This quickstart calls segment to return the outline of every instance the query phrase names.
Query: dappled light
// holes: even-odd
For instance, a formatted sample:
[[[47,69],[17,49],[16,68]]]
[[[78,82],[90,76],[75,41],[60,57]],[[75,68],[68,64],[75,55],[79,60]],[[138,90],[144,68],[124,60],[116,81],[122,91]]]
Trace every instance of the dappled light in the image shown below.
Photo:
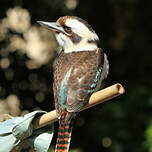
[[[111,138],[107,137],[105,137],[102,139],[102,143],[103,147],[107,148],[111,146],[112,142]]]
[[[9,115],[16,117],[14,116],[19,116],[21,114],[20,105],[20,101],[16,95],[10,94],[6,99],[0,100],[0,115],[5,114],[11,114]]]
[[[0,42],[3,44],[0,49],[0,56],[1,54],[0,63],[0,67],[3,78],[0,80],[6,79],[4,80],[12,83],[9,87],[11,91],[6,93],[5,83],[3,84],[0,83],[0,96],[5,98],[0,101],[1,106],[0,107],[1,114],[5,113],[10,114],[14,116],[22,115],[22,109],[24,114],[26,110],[22,108],[20,101],[17,95],[19,90],[23,92],[29,90],[36,93],[33,95],[34,100],[40,103],[47,99],[45,93],[48,89],[45,83],[41,82],[38,78],[37,74],[31,73],[26,77],[20,77],[23,80],[17,81],[16,75],[20,73],[16,73],[16,69],[13,64],[16,62],[15,56],[21,57],[24,65],[24,69],[28,70],[37,69],[51,61],[55,50],[57,46],[53,33],[41,27],[35,25],[31,25],[31,17],[29,11],[20,7],[13,8],[9,8],[6,13],[6,17],[2,19],[0,23]],[[29,100],[26,104],[33,104],[33,99],[27,98],[25,101]],[[12,91],[16,94],[11,95]],[[27,106],[28,109],[31,106]],[[39,91],[42,89],[44,91]]]
[[[18,7],[14,8],[12,8],[8,9],[7,14],[6,12],[7,16],[8,17],[3,20],[3,21],[6,26],[12,30],[16,31],[14,32],[22,33],[26,32],[30,27],[30,15],[28,11],[28,10]]]
[[[72,10],[76,8],[78,4],[78,0],[65,0],[65,4],[68,9]]]
[[[31,23],[31,19],[28,10],[18,7],[14,8],[8,9],[6,18],[2,19],[1,21],[0,30],[1,36],[0,40],[3,41],[10,39],[6,47],[2,48],[2,55],[7,53],[8,51],[8,54],[15,51],[19,52],[19,53],[27,55],[30,59],[26,61],[26,64],[27,68],[31,69],[38,68],[42,65],[48,63],[51,59],[57,46],[55,39],[52,33],[45,29],[40,27],[32,26]],[[10,64],[9,59],[5,58],[4,59],[2,58],[0,62],[2,63],[0,64],[2,68],[7,68]]]

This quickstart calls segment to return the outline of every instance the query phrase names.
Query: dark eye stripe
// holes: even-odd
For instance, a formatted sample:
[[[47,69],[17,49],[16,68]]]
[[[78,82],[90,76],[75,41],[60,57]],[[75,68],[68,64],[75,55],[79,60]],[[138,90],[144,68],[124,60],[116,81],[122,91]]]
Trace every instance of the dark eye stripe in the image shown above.
[[[62,27],[64,28],[65,32],[70,33],[72,32],[71,28],[67,26]]]

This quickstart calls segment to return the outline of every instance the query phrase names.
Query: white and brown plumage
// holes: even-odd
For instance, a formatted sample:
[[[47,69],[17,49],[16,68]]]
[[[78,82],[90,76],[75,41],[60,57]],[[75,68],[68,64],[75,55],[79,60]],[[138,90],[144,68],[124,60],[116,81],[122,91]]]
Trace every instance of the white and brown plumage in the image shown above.
[[[68,152],[71,137],[72,127],[72,121],[75,115],[88,101],[91,94],[99,88],[102,80],[107,77],[109,68],[108,60],[102,49],[98,47],[97,43],[99,39],[97,35],[92,28],[87,22],[80,18],[73,16],[65,16],[58,19],[57,22],[53,23],[39,21],[40,24],[47,27],[49,29],[55,31],[56,37],[57,40],[62,49],[62,50],[58,57],[54,63],[54,90],[55,106],[58,114],[59,122],[59,127],[57,143],[55,152]]]

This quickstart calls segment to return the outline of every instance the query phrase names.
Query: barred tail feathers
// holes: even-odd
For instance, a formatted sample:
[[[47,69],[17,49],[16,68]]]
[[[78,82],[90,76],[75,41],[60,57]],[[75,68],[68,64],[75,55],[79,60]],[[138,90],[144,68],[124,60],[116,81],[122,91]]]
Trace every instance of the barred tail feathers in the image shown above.
[[[74,123],[73,119],[71,120],[70,120],[66,122],[61,120],[59,124],[58,134],[57,141],[56,145],[55,152],[68,152],[69,150],[70,143],[71,137],[73,126],[73,121]]]

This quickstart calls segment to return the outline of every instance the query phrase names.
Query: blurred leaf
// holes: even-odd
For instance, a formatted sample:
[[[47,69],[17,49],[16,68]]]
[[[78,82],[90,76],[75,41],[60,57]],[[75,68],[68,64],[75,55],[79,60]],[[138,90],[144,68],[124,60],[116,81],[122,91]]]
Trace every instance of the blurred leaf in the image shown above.
[[[148,126],[145,133],[146,138],[145,145],[148,149],[149,152],[152,152],[152,124]]]

